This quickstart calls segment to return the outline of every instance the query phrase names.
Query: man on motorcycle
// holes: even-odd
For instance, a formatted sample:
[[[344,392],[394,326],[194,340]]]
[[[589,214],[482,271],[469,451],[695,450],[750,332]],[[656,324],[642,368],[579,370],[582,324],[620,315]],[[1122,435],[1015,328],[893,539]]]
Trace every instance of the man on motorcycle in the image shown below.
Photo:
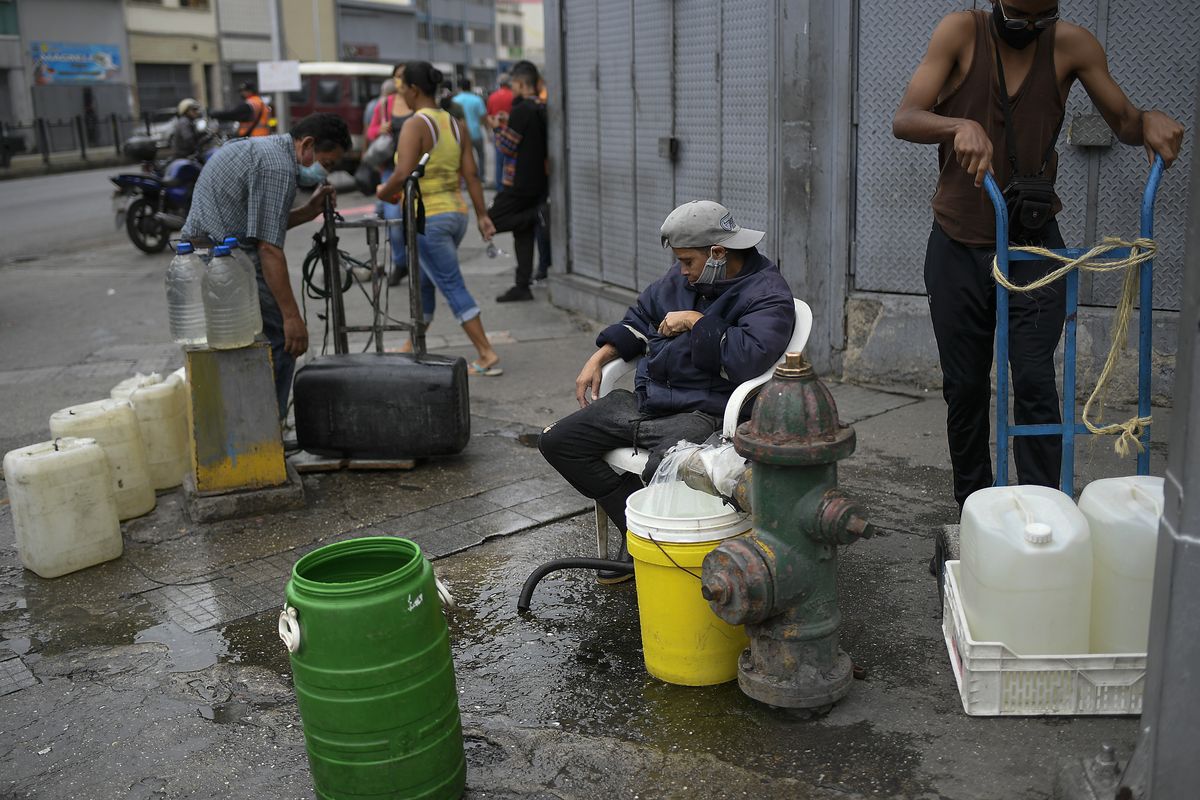
[[[197,121],[201,116],[201,108],[199,102],[191,97],[183,100],[178,104],[177,115],[169,140],[172,159],[196,157],[201,147],[209,137],[197,129]]]
[[[255,84],[251,82],[243,82],[239,88],[243,102],[231,109],[211,112],[210,116],[219,121],[235,121],[240,122],[237,137],[264,137],[273,134],[270,126],[271,108],[258,93]]]
[[[287,230],[316,218],[323,211],[326,198],[336,195],[333,188],[323,180],[352,146],[347,124],[336,114],[317,113],[302,119],[286,134],[236,140],[221,147],[206,164],[193,191],[192,204],[181,237],[203,247],[235,236],[244,255],[254,262],[258,277],[258,291],[264,332],[271,345],[280,418],[286,414],[295,359],[308,349],[308,333],[292,290],[283,248]],[[307,204],[292,208],[297,187],[315,187]]]

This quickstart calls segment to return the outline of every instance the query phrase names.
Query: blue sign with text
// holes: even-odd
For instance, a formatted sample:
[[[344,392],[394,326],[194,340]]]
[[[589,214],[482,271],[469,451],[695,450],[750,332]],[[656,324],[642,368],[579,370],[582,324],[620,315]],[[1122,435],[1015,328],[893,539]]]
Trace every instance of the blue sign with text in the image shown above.
[[[121,56],[119,47],[114,45],[85,43],[35,42],[31,46],[34,81],[36,85],[101,82],[113,79],[120,72]]]

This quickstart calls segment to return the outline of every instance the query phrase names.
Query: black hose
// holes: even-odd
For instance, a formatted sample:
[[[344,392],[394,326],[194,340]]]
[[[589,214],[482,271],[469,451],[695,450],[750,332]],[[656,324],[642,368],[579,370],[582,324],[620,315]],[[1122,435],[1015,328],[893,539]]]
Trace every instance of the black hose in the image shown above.
[[[519,612],[527,612],[530,607],[530,602],[534,591],[541,579],[552,572],[567,569],[605,570],[620,574],[633,574],[634,566],[632,562],[595,558],[574,557],[557,559],[544,563],[532,572],[525,582],[520,595],[517,606]]]

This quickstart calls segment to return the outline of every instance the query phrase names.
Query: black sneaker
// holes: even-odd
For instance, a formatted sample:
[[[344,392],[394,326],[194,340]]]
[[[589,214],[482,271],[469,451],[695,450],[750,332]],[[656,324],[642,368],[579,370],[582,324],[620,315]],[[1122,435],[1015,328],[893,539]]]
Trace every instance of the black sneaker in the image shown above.
[[[389,272],[388,279],[388,286],[398,286],[408,274],[409,271],[407,265],[394,265]]]
[[[547,280],[548,276],[548,270],[539,270],[535,273],[534,280],[535,283],[541,283]]]
[[[501,303],[533,300],[534,296],[528,286],[514,286],[496,298],[496,302]]]
[[[623,571],[609,570],[597,570],[596,575],[597,584],[610,585],[621,583],[633,579],[634,575],[632,571],[627,572]],[[629,564],[633,563],[632,557],[627,551],[626,544],[623,536],[620,550],[615,560]]]

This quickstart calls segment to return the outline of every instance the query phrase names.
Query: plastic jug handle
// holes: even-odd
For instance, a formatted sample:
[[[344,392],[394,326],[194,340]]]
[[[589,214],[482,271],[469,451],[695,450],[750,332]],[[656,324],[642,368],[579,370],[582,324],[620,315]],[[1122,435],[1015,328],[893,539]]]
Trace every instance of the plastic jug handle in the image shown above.
[[[1156,518],[1162,518],[1163,510],[1160,504],[1156,498],[1139,485],[1135,484],[1132,487],[1132,494],[1139,495],[1146,500],[1155,513]]]
[[[434,578],[436,588],[439,598],[442,603],[444,608],[452,611],[458,609],[457,602],[444,583],[435,575]]]
[[[301,643],[301,630],[298,622],[296,609],[285,604],[284,609],[280,613],[278,620],[278,635],[290,654],[297,652]]]

